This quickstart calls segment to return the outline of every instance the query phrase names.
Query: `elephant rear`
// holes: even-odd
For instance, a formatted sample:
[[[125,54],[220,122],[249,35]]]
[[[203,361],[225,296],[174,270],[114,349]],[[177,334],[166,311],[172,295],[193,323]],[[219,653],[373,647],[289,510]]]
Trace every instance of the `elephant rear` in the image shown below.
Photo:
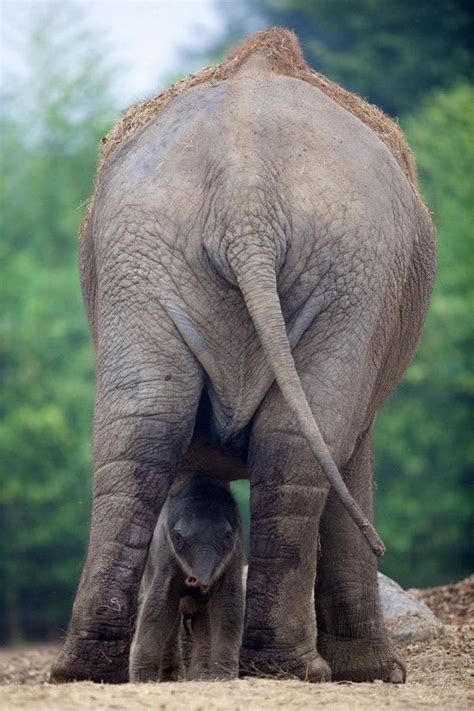
[[[108,142],[81,242],[81,282],[97,352],[94,452],[95,485],[89,550],[66,643],[53,672],[53,678],[125,681],[138,586],[155,522],[196,431],[197,410],[207,395],[210,400],[212,447],[241,441],[251,483],[251,556],[248,579],[246,620],[240,663],[242,673],[287,675],[313,681],[335,679],[403,681],[405,671],[385,632],[378,601],[375,555],[384,551],[373,525],[371,448],[376,411],[394,389],[416,347],[427,308],[434,272],[434,232],[417,192],[409,152],[397,127],[384,116],[308,68],[292,33],[277,29],[256,35],[222,66],[207,70],[126,116]]]

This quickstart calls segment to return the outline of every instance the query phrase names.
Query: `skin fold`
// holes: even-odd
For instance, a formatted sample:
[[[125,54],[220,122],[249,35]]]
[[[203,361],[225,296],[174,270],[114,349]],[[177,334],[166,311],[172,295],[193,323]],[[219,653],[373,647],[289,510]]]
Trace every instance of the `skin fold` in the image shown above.
[[[227,485],[202,473],[179,479],[173,486],[160,515],[152,540],[143,577],[144,597],[138,618],[136,634],[131,648],[130,681],[164,681],[181,679],[228,679],[237,677],[243,624],[244,602],[242,573],[244,562],[242,529],[237,506]]]
[[[93,206],[80,242],[81,283],[97,354],[96,400],[94,422],[94,495],[89,548],[64,647],[52,670],[52,680],[88,679],[120,682],[128,680],[128,655],[136,618],[138,589],[155,524],[186,453],[203,437],[211,459],[228,454],[246,463],[251,487],[251,540],[245,621],[240,662],[241,673],[297,677],[309,681],[332,679],[404,681],[405,673],[383,627],[378,600],[375,553],[383,551],[373,523],[372,437],[377,411],[396,386],[415,351],[426,314],[435,271],[435,237],[427,211],[389,148],[366,124],[309,82],[279,73],[271,52],[254,50],[226,79],[194,85],[173,98],[160,113],[108,155],[99,175]],[[222,471],[223,479],[234,478],[231,456]],[[352,511],[346,494],[356,502]]]

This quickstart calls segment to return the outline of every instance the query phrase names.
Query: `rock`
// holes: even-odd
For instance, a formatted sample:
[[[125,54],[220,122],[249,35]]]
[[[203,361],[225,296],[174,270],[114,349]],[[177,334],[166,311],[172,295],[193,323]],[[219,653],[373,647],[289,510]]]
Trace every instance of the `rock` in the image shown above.
[[[379,572],[378,576],[380,599],[384,620],[390,634],[396,641],[406,644],[417,641],[417,642],[436,637],[443,631],[443,625],[426,604],[417,599],[405,591],[394,581]]]

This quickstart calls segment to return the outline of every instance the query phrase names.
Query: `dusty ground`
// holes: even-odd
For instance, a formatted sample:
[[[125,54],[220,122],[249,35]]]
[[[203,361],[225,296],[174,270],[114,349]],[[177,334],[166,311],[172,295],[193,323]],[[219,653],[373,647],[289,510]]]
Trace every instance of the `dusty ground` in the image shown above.
[[[446,625],[444,634],[437,639],[408,646],[402,651],[408,667],[409,679],[405,686],[394,686],[376,682],[372,684],[323,684],[314,686],[296,681],[244,680],[224,683],[191,682],[117,686],[80,683],[57,686],[46,684],[49,667],[57,651],[54,645],[0,650],[0,709],[7,711],[14,709],[34,709],[40,711],[66,711],[70,709],[102,709],[134,711],[140,709],[180,711],[260,711],[280,709],[313,709],[324,704],[332,711],[395,709],[474,709],[473,659],[474,651],[474,575],[455,585],[411,592],[427,603]]]

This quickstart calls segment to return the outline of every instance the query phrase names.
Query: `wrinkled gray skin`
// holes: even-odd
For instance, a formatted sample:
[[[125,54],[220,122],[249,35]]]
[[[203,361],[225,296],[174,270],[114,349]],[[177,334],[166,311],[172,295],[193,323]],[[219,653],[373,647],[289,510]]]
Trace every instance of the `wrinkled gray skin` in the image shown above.
[[[155,119],[113,153],[100,178],[94,211],[81,244],[82,287],[97,351],[97,374],[94,445],[95,484],[89,550],[63,651],[53,667],[52,678],[125,681],[139,585],[151,536],[174,475],[193,437],[197,408],[205,389],[211,401],[207,419],[216,446],[234,446],[247,461],[251,483],[251,550],[241,662],[242,672],[299,676],[303,679],[404,680],[404,669],[391,647],[383,625],[377,593],[376,558],[329,484],[311,438],[315,421],[349,489],[367,517],[372,518],[372,439],[376,412],[395,387],[414,353],[426,312],[434,274],[434,236],[429,220],[391,152],[368,127],[309,83],[272,73],[264,56],[252,56],[226,81],[196,86],[176,97]],[[276,287],[298,374],[311,411],[304,410],[299,380],[295,375],[276,295]]]
[[[244,561],[242,529],[237,507],[228,487],[199,474],[180,483],[168,497],[160,515],[152,540],[143,576],[144,598],[140,611],[130,657],[130,681],[164,681],[182,678],[191,679],[228,679],[237,677],[243,625],[244,601],[242,576]]]

